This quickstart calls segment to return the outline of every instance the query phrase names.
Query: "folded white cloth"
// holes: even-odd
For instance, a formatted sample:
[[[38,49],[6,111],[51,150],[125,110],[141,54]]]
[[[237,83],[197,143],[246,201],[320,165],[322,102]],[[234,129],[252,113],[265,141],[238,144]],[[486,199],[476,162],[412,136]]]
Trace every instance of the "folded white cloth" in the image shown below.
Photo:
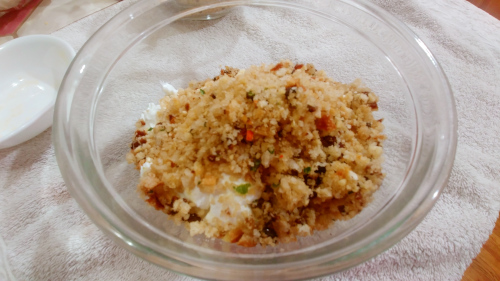
[[[365,263],[347,271],[323,278],[323,280],[459,280],[490,234],[500,211],[500,158],[500,59],[500,22],[467,2],[460,0],[425,1],[409,0],[373,0],[405,23],[423,39],[443,66],[455,94],[459,121],[459,138],[455,164],[448,186],[434,208],[414,231],[388,251]],[[0,276],[0,280],[8,280],[10,272],[20,280],[192,280],[147,263],[117,246],[98,229],[79,208],[67,191],[58,169],[51,140],[51,131],[49,130],[39,136],[17,147],[0,151],[0,234],[5,243],[5,248],[0,238]],[[97,28],[118,12],[138,0],[128,0],[112,6],[79,21],[53,34],[65,40],[78,50]],[[1,258],[4,247],[6,260]]]

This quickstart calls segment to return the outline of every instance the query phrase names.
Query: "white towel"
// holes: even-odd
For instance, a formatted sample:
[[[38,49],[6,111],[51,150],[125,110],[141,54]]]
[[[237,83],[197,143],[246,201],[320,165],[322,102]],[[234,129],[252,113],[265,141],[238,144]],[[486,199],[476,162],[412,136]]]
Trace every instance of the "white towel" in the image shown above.
[[[500,211],[500,96],[500,22],[464,0],[373,0],[407,24],[428,46],[442,65],[449,79],[456,99],[459,122],[458,148],[454,168],[448,185],[434,208],[414,231],[388,251],[365,263],[349,270],[321,279],[331,280],[459,280],[490,234]],[[192,280],[147,263],[117,246],[92,223],[70,196],[60,175],[51,141],[51,130],[19,146],[0,151],[0,234],[5,243],[0,240],[0,280],[7,280],[11,274],[21,280]],[[138,0],[128,0],[112,6],[52,34],[68,41],[77,51],[97,28],[118,12]],[[2,247],[6,260],[2,259]]]

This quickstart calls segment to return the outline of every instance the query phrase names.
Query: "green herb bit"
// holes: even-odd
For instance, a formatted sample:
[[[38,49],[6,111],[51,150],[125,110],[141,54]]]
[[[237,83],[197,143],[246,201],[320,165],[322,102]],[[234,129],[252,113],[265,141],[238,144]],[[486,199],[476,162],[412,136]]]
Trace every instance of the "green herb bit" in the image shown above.
[[[248,193],[248,190],[251,185],[250,183],[246,183],[244,184],[243,184],[236,186],[233,187],[237,193],[242,194],[242,195]]]
[[[251,171],[257,171],[257,170],[261,164],[261,160],[257,159],[255,161],[254,159],[254,164],[252,168],[251,167]]]
[[[208,122],[204,122],[204,127],[206,127],[207,123]]]
[[[270,150],[272,149],[268,149],[268,150],[270,154],[274,154],[275,150],[274,149]]]
[[[311,167],[306,167],[305,169],[304,167],[303,173],[305,174],[309,174],[311,171]]]
[[[205,93],[206,92],[202,89],[200,89],[201,94],[204,95]]]
[[[253,99],[255,95],[256,94],[251,91],[250,91],[248,92],[247,92],[246,96],[248,97],[246,98]]]
[[[274,184],[273,182],[272,184],[272,188],[275,188],[279,187],[280,183]]]
[[[154,129],[151,127],[147,130],[150,131]]]
[[[200,185],[201,183],[201,181],[198,181],[197,185]]]

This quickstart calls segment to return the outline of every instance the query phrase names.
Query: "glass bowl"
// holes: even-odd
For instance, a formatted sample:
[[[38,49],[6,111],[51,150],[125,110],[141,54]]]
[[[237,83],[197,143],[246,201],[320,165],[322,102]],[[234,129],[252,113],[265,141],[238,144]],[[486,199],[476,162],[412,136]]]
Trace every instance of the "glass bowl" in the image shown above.
[[[170,270],[205,279],[274,280],[301,279],[330,274],[359,264],[386,250],[412,231],[431,209],[447,182],[455,156],[457,123],[453,96],[444,73],[436,60],[421,40],[404,25],[379,7],[361,0],[321,1],[222,1],[189,9],[172,0],[143,0],[120,12],[93,35],[76,56],[61,86],[55,109],[54,141],[58,163],[69,191],[92,220],[118,244],[140,257]],[[184,226],[178,226],[143,201],[136,192],[139,174],[125,159],[135,129],[134,125],[150,101],[156,103],[164,95],[159,82],[166,81],[178,88],[187,86],[188,82],[215,76],[224,65],[241,68],[256,64],[277,62],[282,59],[313,64],[335,80],[349,83],[358,77],[380,97],[378,118],[384,118],[386,139],[384,147],[386,178],[370,204],[352,220],[336,222],[329,230],[315,232],[313,236],[300,238],[297,242],[270,247],[245,248],[200,236],[190,237]],[[228,13],[219,19],[207,21],[188,20],[204,11],[222,8]]]

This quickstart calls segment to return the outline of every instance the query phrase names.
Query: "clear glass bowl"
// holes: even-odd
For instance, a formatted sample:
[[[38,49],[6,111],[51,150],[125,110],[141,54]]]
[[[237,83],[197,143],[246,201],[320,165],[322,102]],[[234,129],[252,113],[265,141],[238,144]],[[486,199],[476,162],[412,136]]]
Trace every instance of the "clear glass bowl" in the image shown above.
[[[57,159],[63,176],[70,192],[93,221],[118,244],[146,260],[171,270],[200,278],[225,280],[230,279],[280,280],[309,278],[333,273],[359,264],[389,248],[414,229],[430,210],[447,182],[455,156],[457,123],[453,96],[443,71],[423,42],[403,24],[382,9],[362,0],[322,1],[224,1],[196,8],[187,8],[172,0],[143,0],[121,12],[95,33],[77,54],[62,84],[56,105],[53,130]],[[190,237],[184,227],[173,224],[164,213],[156,211],[141,200],[136,192],[139,174],[125,159],[134,130],[134,125],[149,102],[157,102],[163,95],[159,81],[167,81],[177,87],[186,87],[190,80],[200,80],[217,75],[220,67],[226,65],[241,68],[254,64],[277,62],[281,59],[313,64],[336,80],[348,83],[359,77],[380,96],[378,117],[385,119],[386,132],[384,172],[388,175],[373,201],[359,215],[348,221],[336,222],[333,227],[292,243],[269,247],[245,248],[200,236]],[[225,17],[209,21],[186,20],[207,10],[227,7]]]

